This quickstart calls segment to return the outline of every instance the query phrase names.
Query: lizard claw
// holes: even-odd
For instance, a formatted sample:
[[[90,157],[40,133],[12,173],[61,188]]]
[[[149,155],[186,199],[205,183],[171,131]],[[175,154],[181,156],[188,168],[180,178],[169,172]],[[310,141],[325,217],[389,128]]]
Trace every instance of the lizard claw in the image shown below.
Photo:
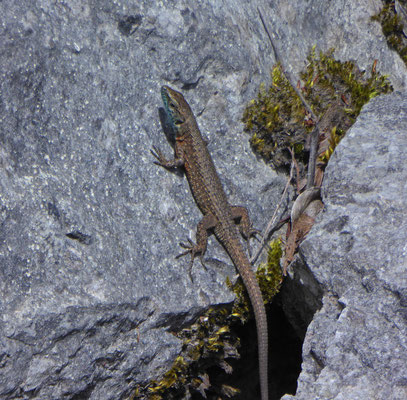
[[[251,256],[251,249],[250,240],[253,236],[258,242],[261,242],[261,240],[256,236],[259,235],[261,236],[261,231],[250,226],[248,230],[247,231],[241,230],[242,237],[245,239],[248,253],[250,258]]]
[[[188,244],[181,242],[178,244],[183,248],[187,250],[179,254],[175,257],[177,259],[184,256],[188,254],[191,254],[191,260],[188,269],[188,273],[192,282],[193,282],[192,274],[191,273],[194,260],[197,254],[200,254],[199,258],[200,258],[201,263],[204,268],[207,269],[203,261],[203,255],[201,250],[197,248],[197,246],[193,241],[188,238]]]
[[[190,253],[191,253],[192,258],[192,262],[197,252],[195,249],[196,249],[196,245],[188,238],[187,241],[188,239],[189,244],[184,244],[186,243],[180,242],[179,245],[183,248],[187,250],[177,255],[176,258],[177,259]]]
[[[160,166],[164,166],[166,163],[166,162],[165,158],[160,149],[155,146],[152,146],[152,149],[150,149],[151,154],[155,157],[157,161],[154,161],[154,163]]]
[[[259,230],[254,228],[250,228],[249,237],[249,238],[253,237],[254,238],[259,242],[262,241],[258,238],[258,234],[261,238],[262,235],[262,232]]]
[[[196,246],[194,242],[191,239],[187,238],[187,239],[189,243],[190,244],[186,244],[182,242],[179,243],[180,246],[187,249],[190,249]]]
[[[176,158],[172,160],[167,160],[159,148],[155,146],[152,146],[152,149],[150,149],[151,154],[156,158],[156,161],[154,161],[155,164],[163,167],[168,169],[177,168],[183,165],[184,165],[184,161],[180,158]]]

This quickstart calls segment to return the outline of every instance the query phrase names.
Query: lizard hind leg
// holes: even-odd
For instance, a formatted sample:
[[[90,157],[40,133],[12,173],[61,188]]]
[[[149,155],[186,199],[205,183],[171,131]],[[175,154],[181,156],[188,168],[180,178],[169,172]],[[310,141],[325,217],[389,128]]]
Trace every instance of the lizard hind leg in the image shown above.
[[[232,213],[232,217],[234,221],[238,226],[240,232],[242,236],[247,243],[247,247],[249,255],[251,255],[250,238],[253,237],[259,241],[257,235],[262,235],[260,231],[252,227],[252,225],[246,208],[242,206],[232,206],[231,209]]]
[[[188,244],[181,242],[178,244],[183,248],[187,250],[179,254],[175,257],[177,259],[184,256],[188,254],[191,254],[191,260],[188,267],[188,274],[192,282],[193,282],[192,271],[193,263],[196,256],[199,255],[200,260],[203,267],[206,269],[206,266],[204,265],[203,258],[203,254],[197,247],[197,245],[188,238]]]
[[[180,246],[187,249],[175,258],[179,258],[188,254],[191,254],[191,261],[189,267],[189,275],[192,282],[192,277],[191,272],[194,260],[197,255],[199,255],[202,266],[206,269],[203,261],[203,257],[206,251],[207,247],[208,232],[211,232],[214,227],[216,226],[217,222],[216,218],[211,214],[206,214],[202,219],[197,225],[196,238],[196,244],[188,238],[188,244],[180,242]]]

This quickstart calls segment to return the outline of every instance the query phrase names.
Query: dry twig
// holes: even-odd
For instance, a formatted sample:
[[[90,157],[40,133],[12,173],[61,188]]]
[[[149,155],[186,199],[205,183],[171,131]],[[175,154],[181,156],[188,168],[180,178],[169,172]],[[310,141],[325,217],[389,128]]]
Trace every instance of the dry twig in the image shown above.
[[[259,8],[258,7],[258,12],[263,26],[266,33],[269,39],[274,52],[275,57],[276,61],[280,63],[283,73],[303,104],[306,111],[311,117],[315,125],[313,130],[311,134],[310,147],[310,152],[307,175],[307,189],[311,189],[314,185],[315,173],[317,157],[317,153],[319,134],[319,129],[318,125],[319,121],[318,117],[314,113],[299,89],[295,83],[296,81],[292,73],[288,69],[284,68],[284,64],[280,55],[279,51],[277,47],[274,43],[271,35],[267,27]]]
[[[291,163],[290,174],[279,202],[274,212],[272,217],[261,236],[261,240],[259,245],[254,255],[250,260],[253,265],[257,260],[266,242],[271,235],[273,233],[278,230],[286,223],[286,219],[283,219],[276,223],[277,214],[284,200],[286,194],[290,185],[293,176],[294,170],[294,163]]]

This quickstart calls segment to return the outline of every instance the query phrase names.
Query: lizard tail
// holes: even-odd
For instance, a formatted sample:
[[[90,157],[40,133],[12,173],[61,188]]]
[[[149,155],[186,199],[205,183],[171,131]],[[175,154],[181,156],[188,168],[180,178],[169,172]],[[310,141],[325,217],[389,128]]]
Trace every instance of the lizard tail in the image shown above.
[[[254,274],[252,271],[250,265],[250,274],[246,274],[240,271],[240,274],[247,290],[254,312],[257,330],[258,342],[258,348],[259,370],[261,394],[261,400],[268,400],[268,337],[267,320],[265,308],[261,292],[256,278],[253,279]]]
[[[228,240],[224,241],[226,250],[242,278],[244,284],[248,293],[254,312],[257,330],[258,342],[259,374],[260,378],[261,400],[269,400],[268,393],[268,332],[266,312],[263,299],[259,285],[250,263],[244,251],[239,239],[233,240],[230,236]]]

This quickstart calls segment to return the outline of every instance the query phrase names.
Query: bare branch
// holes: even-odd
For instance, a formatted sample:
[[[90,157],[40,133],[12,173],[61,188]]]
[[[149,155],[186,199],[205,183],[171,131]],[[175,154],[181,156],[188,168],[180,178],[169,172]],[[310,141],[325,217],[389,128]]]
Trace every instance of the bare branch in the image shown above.
[[[311,117],[315,124],[314,129],[311,134],[310,148],[310,152],[307,175],[307,189],[311,189],[314,185],[315,173],[317,154],[319,134],[319,130],[318,125],[319,121],[318,117],[314,113],[299,89],[295,82],[298,80],[295,80],[293,75],[288,69],[284,68],[284,64],[279,52],[278,47],[274,43],[271,35],[267,27],[259,8],[258,9],[258,13],[265,31],[269,39],[274,52],[275,58],[278,63],[280,63],[282,71],[288,81],[300,99],[304,106],[307,112]]]
[[[274,212],[272,217],[264,231],[261,236],[261,240],[259,245],[250,261],[253,265],[256,262],[260,254],[263,249],[266,242],[269,238],[271,234],[280,229],[286,222],[285,220],[281,220],[276,223],[277,214],[279,210],[290,185],[294,172],[294,163],[291,163],[290,174],[279,202]]]

